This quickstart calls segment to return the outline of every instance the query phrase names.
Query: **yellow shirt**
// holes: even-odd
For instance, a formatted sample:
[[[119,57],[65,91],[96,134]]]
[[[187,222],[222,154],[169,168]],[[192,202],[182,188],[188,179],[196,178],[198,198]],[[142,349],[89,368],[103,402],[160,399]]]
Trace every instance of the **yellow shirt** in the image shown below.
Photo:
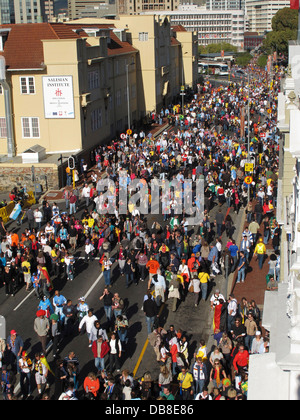
[[[193,383],[193,377],[191,373],[187,372],[184,374],[181,372],[178,376],[178,381],[179,381],[182,388],[183,389],[187,389],[191,387]]]
[[[22,264],[22,267],[27,267],[27,271],[28,269],[27,273],[30,274],[30,270],[31,266],[29,262],[28,261],[24,261]]]
[[[210,278],[210,276],[206,273],[199,273],[198,277],[199,279],[201,284],[206,284]]]
[[[254,254],[265,254],[266,250],[266,248],[264,244],[265,243],[258,243],[255,248]]]

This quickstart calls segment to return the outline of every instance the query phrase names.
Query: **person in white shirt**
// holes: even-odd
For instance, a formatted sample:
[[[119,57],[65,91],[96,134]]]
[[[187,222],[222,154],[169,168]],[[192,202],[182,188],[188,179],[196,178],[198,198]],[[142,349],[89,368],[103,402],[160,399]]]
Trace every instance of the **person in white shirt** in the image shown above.
[[[229,297],[228,301],[228,305],[227,309],[228,313],[228,330],[231,331],[233,321],[237,313],[238,305],[237,306],[237,301],[232,293]]]
[[[37,229],[41,230],[41,225],[43,216],[42,212],[38,209],[36,209],[34,213],[34,217]]]
[[[90,188],[87,183],[86,183],[83,188],[81,194],[82,198],[86,199],[85,200],[86,206],[87,207],[89,206],[90,194]]]
[[[83,326],[85,325],[87,334],[89,339],[89,347],[91,347],[92,346],[91,335],[94,324],[97,319],[98,318],[94,315],[92,310],[91,309],[87,312],[89,313],[83,317],[79,325],[79,334],[81,331]]]
[[[109,372],[112,373],[114,372],[114,366],[118,373],[120,370],[120,363],[119,361],[121,357],[122,353],[122,346],[121,342],[118,338],[115,333],[112,333],[111,338],[109,342],[110,349],[109,356]]]

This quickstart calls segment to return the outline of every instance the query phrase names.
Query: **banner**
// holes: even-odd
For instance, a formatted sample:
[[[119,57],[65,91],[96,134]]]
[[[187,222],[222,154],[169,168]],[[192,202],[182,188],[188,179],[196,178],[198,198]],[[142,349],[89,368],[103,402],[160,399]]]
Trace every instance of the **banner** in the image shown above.
[[[290,8],[295,10],[299,10],[299,0],[290,0]]]
[[[73,81],[72,76],[43,76],[43,85],[44,107],[45,119],[71,119],[75,118],[74,109]]]

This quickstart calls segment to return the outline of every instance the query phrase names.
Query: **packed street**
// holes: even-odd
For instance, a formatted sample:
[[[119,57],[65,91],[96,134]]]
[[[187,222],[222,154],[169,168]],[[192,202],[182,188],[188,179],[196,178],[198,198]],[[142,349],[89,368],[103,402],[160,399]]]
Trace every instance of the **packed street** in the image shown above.
[[[185,106],[175,104],[152,115],[153,122],[166,127],[153,138],[154,130],[134,132],[95,149],[90,163],[78,162],[76,169],[76,188],[72,186],[71,171],[66,172],[67,183],[57,204],[45,197],[34,208],[27,210],[7,226],[1,226],[1,275],[3,286],[0,290],[0,314],[6,320],[6,331],[0,331],[3,344],[1,355],[3,398],[43,399],[164,400],[247,399],[248,361],[252,354],[268,351],[268,340],[260,326],[261,319],[254,307],[235,297],[235,284],[239,289],[246,285],[251,261],[261,269],[267,265],[267,245],[276,258],[269,262],[268,287],[276,287],[278,265],[277,240],[280,233],[276,220],[278,157],[278,141],[276,129],[277,97],[283,72],[277,67],[272,77],[258,69],[254,60],[245,72],[249,77],[223,84],[205,79],[204,86],[186,96]],[[157,208],[153,205],[156,197],[151,183],[154,179],[160,182]],[[197,223],[192,223],[187,204],[188,197],[192,201]],[[198,197],[196,185],[199,179],[204,179],[204,194]],[[145,193],[133,202],[134,194],[143,189]],[[128,200],[125,204],[121,194],[125,187]],[[188,189],[188,179],[194,182],[192,189]],[[15,201],[20,199],[16,190]]]

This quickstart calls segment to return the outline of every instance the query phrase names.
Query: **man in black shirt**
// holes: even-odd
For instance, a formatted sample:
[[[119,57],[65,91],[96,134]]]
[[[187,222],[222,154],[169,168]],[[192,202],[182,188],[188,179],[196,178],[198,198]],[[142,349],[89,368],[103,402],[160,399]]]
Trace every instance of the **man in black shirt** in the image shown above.
[[[150,292],[148,292],[146,300],[144,301],[143,308],[144,313],[145,313],[147,325],[148,335],[151,334],[155,319],[158,315],[158,308],[155,302],[152,297],[152,296]]]
[[[108,323],[110,324],[112,317],[112,313],[113,295],[109,290],[108,287],[105,287],[102,295],[99,299],[100,301],[103,300],[105,313],[107,318]]]

